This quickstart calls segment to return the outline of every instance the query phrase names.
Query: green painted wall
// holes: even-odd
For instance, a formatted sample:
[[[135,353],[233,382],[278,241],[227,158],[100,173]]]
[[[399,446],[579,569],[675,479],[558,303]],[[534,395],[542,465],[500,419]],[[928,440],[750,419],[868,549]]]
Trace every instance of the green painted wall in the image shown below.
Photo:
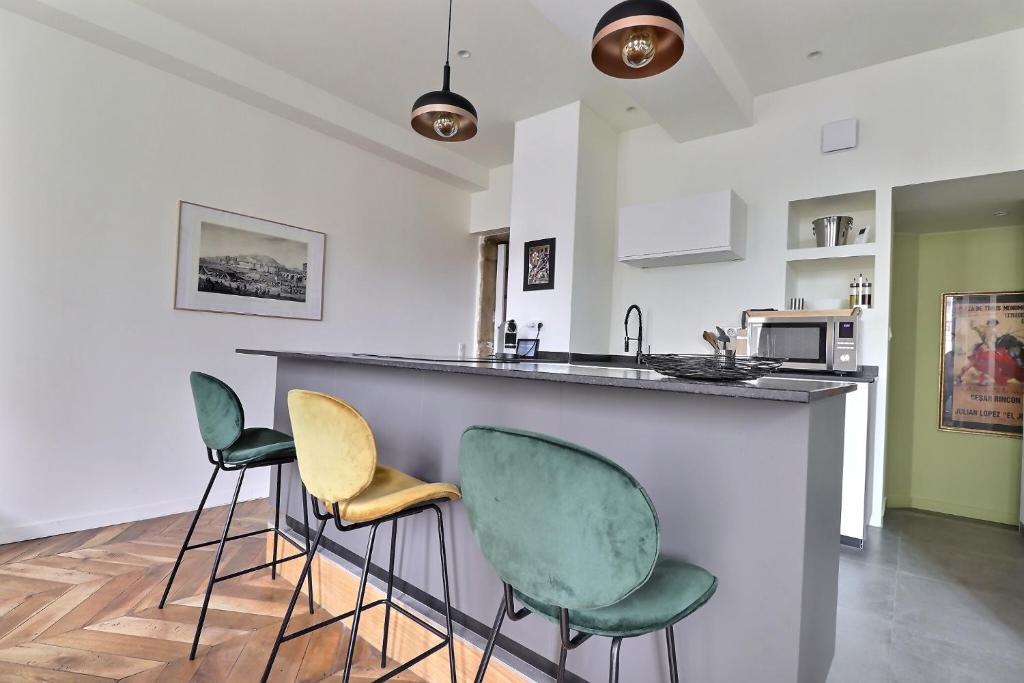
[[[888,507],[910,507],[1006,523],[1017,524],[1021,462],[1021,440],[1014,438],[938,431],[937,424],[939,385],[939,350],[941,318],[941,296],[944,292],[967,291],[1024,290],[1024,226],[918,235],[895,234],[893,251],[892,316],[889,368],[890,390],[887,415],[886,494]]]

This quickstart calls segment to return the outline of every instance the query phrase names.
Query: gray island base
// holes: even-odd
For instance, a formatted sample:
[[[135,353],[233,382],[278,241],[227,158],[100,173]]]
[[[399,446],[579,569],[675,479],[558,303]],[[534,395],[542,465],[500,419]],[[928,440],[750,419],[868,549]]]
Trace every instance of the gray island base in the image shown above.
[[[290,433],[285,394],[295,387],[333,394],[351,403],[366,417],[376,436],[380,461],[426,480],[458,482],[459,435],[470,424],[502,425],[550,434],[606,454],[635,475],[651,496],[660,517],[662,552],[702,565],[719,578],[719,591],[705,607],[675,627],[682,681],[694,683],[824,683],[833,657],[835,638],[845,395],[853,386],[841,383],[775,380],[717,385],[662,379],[649,371],[538,364],[453,363],[334,354],[239,350],[278,358],[275,427]],[[446,506],[453,602],[463,634],[479,644],[496,611],[502,585],[475,545],[463,508],[458,503]],[[433,597],[442,593],[435,555],[436,534],[428,520],[411,519],[400,526],[397,576]],[[538,616],[504,626],[507,647],[497,657],[543,681],[524,661],[552,672],[559,653],[557,627]],[[655,635],[624,640],[621,653],[622,681],[668,682],[664,639]],[[568,669],[586,681],[606,681],[609,639],[593,638],[569,654]],[[331,544],[347,567],[365,551],[366,532],[339,533],[328,525]],[[286,473],[290,523],[301,519],[299,483],[295,471]],[[376,563],[386,562],[386,543],[379,543]]]

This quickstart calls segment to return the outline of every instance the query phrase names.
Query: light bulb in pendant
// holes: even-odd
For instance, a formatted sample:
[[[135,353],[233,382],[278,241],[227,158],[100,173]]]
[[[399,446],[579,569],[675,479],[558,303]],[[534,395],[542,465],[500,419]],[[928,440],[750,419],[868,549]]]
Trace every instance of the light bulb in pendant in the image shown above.
[[[459,127],[457,119],[453,114],[446,112],[438,112],[434,117],[432,125],[435,133],[442,138],[448,139],[453,137],[459,133]]]
[[[655,58],[655,43],[651,30],[645,27],[631,30],[627,33],[623,42],[621,52],[622,59],[625,65],[633,69],[639,69],[648,65]]]

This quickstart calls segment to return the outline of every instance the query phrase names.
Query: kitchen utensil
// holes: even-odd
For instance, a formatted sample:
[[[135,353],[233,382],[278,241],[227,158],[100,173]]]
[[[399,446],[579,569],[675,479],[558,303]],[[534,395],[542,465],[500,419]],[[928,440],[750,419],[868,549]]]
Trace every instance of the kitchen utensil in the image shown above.
[[[713,348],[716,353],[719,351],[718,341],[714,333],[708,331],[704,331],[702,336],[705,341]]]
[[[730,339],[729,336],[722,327],[716,325],[716,330],[718,334],[718,339],[721,349],[726,350]]]
[[[812,220],[812,231],[815,237],[817,246],[822,247],[838,246],[847,244],[848,235],[853,226],[853,218],[849,216],[827,216]]]
[[[682,379],[694,379],[710,381],[730,381],[755,379],[775,371],[781,366],[781,361],[769,359],[757,359],[738,357],[733,353],[711,355],[691,354],[665,354],[645,355],[642,360],[648,367],[665,376]]]

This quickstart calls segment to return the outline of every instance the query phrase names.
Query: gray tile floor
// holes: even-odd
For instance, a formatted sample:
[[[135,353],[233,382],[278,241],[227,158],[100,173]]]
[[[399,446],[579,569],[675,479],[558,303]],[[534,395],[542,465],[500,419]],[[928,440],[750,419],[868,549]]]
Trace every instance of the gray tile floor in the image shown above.
[[[841,553],[836,652],[828,683],[1024,683],[1024,540],[1010,528],[904,510],[888,511],[885,529],[870,529],[865,551],[844,548]]]

